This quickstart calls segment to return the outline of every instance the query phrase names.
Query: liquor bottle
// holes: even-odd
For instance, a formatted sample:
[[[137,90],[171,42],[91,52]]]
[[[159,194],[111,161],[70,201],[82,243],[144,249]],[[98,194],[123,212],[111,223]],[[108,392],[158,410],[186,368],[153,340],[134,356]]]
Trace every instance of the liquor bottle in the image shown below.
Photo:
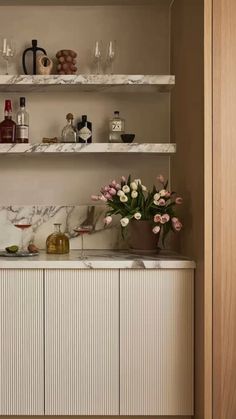
[[[5,109],[4,113],[5,117],[3,121],[0,124],[0,143],[15,143],[16,128],[16,124],[12,119],[12,107],[11,100],[5,100]]]
[[[67,125],[63,128],[61,142],[68,143],[76,143],[77,137],[77,133],[76,129],[73,125],[74,116],[70,113],[68,113],[66,117],[67,121]]]
[[[78,131],[79,143],[92,143],[92,123],[87,120],[87,115],[82,115],[82,121],[79,122],[77,126],[78,127]]]
[[[46,241],[46,249],[48,254],[65,254],[69,253],[70,247],[69,243],[69,239],[65,234],[61,232],[61,224],[54,224],[54,232],[48,236],[47,240]]]
[[[16,142],[19,143],[28,143],[29,141],[29,115],[25,108],[25,106],[26,102],[25,97],[20,97],[20,110],[17,112],[16,117]]]
[[[114,143],[118,143],[122,142],[121,135],[124,134],[125,130],[125,120],[120,117],[119,111],[115,111],[114,113],[114,117],[110,120],[109,125],[109,142]]]

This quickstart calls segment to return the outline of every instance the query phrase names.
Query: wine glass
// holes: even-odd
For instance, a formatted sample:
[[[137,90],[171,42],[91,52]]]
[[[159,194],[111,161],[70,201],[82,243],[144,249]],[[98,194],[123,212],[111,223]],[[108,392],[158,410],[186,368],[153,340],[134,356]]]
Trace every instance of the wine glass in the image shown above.
[[[101,70],[101,66],[102,50],[102,41],[97,41],[95,42],[94,53],[94,61],[96,65],[96,74],[100,74]]]
[[[110,74],[113,74],[114,72],[114,62],[116,55],[116,41],[109,41],[107,51],[107,64],[108,70],[110,67]]]
[[[0,50],[2,57],[6,63],[6,73],[4,74],[8,75],[9,73],[9,61],[14,57],[15,53],[15,44],[13,40],[12,39],[4,38],[4,36],[1,40]]]
[[[24,232],[33,225],[26,221],[28,220],[22,219],[19,223],[15,223],[14,226],[19,229],[21,230],[21,239],[19,251],[20,253],[24,253],[26,250],[24,246]]]
[[[80,259],[84,260],[84,235],[86,234],[90,234],[93,230],[94,227],[91,225],[85,225],[81,224],[81,225],[73,230],[77,233],[78,233],[79,236],[81,236],[81,252]]]

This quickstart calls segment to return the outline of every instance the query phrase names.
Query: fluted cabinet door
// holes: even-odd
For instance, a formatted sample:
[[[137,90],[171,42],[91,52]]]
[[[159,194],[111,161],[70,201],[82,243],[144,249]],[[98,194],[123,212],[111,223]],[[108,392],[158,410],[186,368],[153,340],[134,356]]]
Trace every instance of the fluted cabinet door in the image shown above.
[[[193,415],[193,270],[129,270],[120,272],[120,415]]]
[[[44,364],[43,356],[44,352],[43,335],[43,270],[9,269],[1,269],[0,272],[0,415],[40,415],[44,414]]]
[[[119,270],[58,270],[46,270],[45,275],[45,374],[45,410],[47,415],[114,415],[119,414]]]

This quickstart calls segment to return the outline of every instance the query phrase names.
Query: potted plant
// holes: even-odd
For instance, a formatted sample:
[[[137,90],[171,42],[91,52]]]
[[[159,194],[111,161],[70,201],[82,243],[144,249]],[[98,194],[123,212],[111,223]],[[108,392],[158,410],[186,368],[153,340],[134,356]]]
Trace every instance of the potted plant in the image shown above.
[[[182,204],[183,199],[174,192],[168,191],[168,180],[166,183],[163,176],[159,175],[157,179],[160,185],[159,189],[155,184],[150,192],[142,183],[141,179],[136,179],[132,180],[130,175],[127,180],[123,175],[119,184],[115,179],[108,185],[102,187],[100,195],[92,195],[92,200],[105,202],[108,208],[104,221],[105,226],[111,225],[113,215],[121,215],[120,222],[124,238],[124,231],[129,225],[130,237],[130,248],[136,251],[156,251],[158,247],[158,242],[161,234],[163,247],[167,236],[170,231],[179,232],[182,228],[182,224],[176,216],[175,210],[177,205]]]

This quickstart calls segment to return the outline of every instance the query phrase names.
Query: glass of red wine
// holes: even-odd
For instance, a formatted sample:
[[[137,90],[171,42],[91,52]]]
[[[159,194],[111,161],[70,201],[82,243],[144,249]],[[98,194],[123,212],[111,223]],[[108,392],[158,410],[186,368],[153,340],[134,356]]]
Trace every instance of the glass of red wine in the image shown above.
[[[19,251],[20,253],[24,253],[26,250],[24,246],[24,234],[26,230],[32,226],[27,220],[21,220],[13,225],[15,226],[15,227],[21,230],[21,238]]]
[[[78,227],[73,230],[77,233],[78,233],[79,236],[81,236],[81,252],[80,259],[84,259],[84,235],[86,234],[90,234],[93,230],[93,226],[91,225],[82,225]]]

